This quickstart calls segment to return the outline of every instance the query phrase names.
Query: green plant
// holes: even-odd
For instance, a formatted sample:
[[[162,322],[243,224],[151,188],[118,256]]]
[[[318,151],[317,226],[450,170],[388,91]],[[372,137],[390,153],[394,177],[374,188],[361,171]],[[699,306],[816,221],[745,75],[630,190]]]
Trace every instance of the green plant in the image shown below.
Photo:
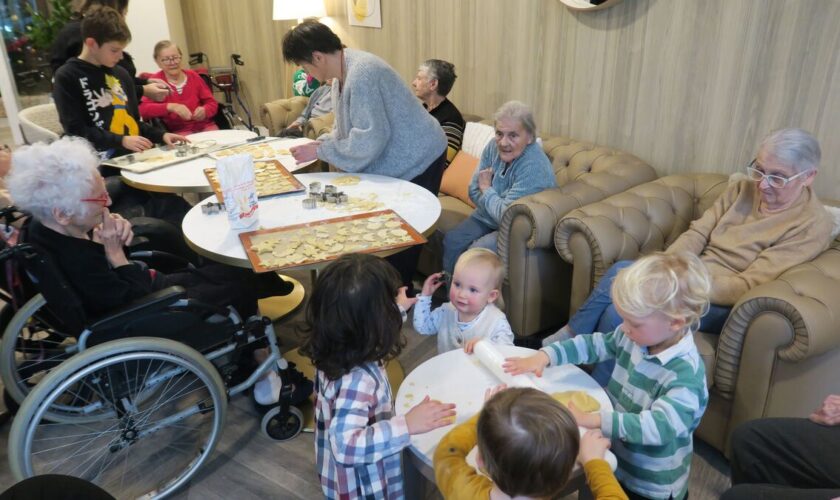
[[[27,7],[32,17],[32,21],[28,29],[27,35],[33,47],[39,50],[48,50],[59,31],[68,21],[73,13],[71,5],[71,0],[51,0],[47,14],[35,11],[28,3]]]

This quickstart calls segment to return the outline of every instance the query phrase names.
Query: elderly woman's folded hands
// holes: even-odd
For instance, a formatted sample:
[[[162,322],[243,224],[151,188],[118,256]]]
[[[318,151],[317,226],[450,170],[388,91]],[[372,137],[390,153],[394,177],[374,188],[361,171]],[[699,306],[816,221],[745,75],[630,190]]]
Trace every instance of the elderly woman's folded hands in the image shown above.
[[[106,207],[103,211],[103,222],[93,229],[93,240],[103,245],[107,259],[112,266],[117,267],[130,263],[125,255],[123,246],[129,245],[133,238],[133,233],[130,222],[126,220],[117,214],[111,214]]]

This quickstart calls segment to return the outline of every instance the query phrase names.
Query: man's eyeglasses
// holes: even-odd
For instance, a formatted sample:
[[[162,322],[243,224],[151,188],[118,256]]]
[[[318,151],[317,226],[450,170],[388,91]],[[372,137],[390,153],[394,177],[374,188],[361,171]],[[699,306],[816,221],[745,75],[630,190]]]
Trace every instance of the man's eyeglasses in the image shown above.
[[[809,173],[813,169],[809,169],[792,176],[786,177],[775,175],[769,175],[756,168],[756,160],[754,160],[747,166],[747,176],[753,181],[760,182],[765,179],[771,187],[779,189],[783,188],[790,182],[801,176]]]
[[[180,62],[182,58],[182,56],[178,55],[180,56],[173,56],[162,58],[159,60],[162,62],[168,64]]]
[[[100,204],[103,208],[107,206],[110,199],[107,192],[95,198],[84,198],[79,200],[83,202],[88,202]]]

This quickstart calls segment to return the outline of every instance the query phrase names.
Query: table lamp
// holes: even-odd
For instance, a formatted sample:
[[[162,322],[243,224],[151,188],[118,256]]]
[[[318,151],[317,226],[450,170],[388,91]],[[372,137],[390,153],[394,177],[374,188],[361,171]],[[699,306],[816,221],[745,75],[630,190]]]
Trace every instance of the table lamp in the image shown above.
[[[304,18],[315,17],[317,18],[326,16],[323,0],[274,0],[273,5],[273,20],[288,20],[297,19],[298,23],[302,22]]]

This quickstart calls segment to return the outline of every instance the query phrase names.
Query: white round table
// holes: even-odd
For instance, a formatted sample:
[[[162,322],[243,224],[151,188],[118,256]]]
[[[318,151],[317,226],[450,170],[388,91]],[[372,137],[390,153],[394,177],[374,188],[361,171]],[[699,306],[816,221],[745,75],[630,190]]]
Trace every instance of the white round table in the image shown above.
[[[334,210],[322,206],[315,209],[303,209],[301,201],[307,196],[305,191],[259,200],[259,223],[252,228],[241,230],[231,230],[225,211],[210,215],[202,213],[201,206],[218,200],[213,195],[192,208],[183,219],[182,228],[187,242],[197,253],[219,262],[242,267],[251,267],[239,237],[239,232],[247,232],[260,228],[274,228],[340,217],[354,213]],[[383,209],[391,208],[419,232],[427,236],[433,230],[441,212],[440,200],[428,190],[408,181],[374,174],[354,174],[332,172],[322,173],[296,174],[297,179],[306,187],[312,182],[317,181],[324,185],[330,184],[334,178],[352,175],[361,178],[358,185],[337,187],[351,197],[366,197],[371,194],[377,195],[376,201],[384,204]]]
[[[216,160],[208,156],[201,157],[143,173],[139,173],[122,170],[121,175],[125,183],[133,187],[147,191],[171,193],[204,192],[211,192],[212,190],[204,173],[204,168],[215,168]],[[204,141],[216,141],[216,145],[232,145],[241,143],[251,138],[258,137],[256,133],[246,130],[231,129],[197,133],[188,136],[191,142],[196,143]],[[291,155],[281,155],[276,158],[291,173],[312,163],[297,164]],[[287,149],[293,146],[311,142],[311,139],[303,138],[287,139],[283,138],[271,143]]]
[[[464,422],[480,411],[483,405],[485,390],[501,383],[474,355],[467,355],[461,348],[435,356],[419,365],[403,380],[395,399],[395,414],[404,414],[428,395],[434,400],[456,404],[456,421],[452,424],[426,433],[411,436],[411,442],[408,452],[421,474],[434,483],[433,456],[439,442],[454,426]],[[546,368],[541,378],[529,375],[540,390],[549,393],[577,390],[585,391],[599,401],[602,408],[613,409],[612,403],[603,388],[591,377],[575,365],[564,365]],[[533,355],[536,351],[524,347],[497,345],[497,349],[506,357],[518,356],[523,357]],[[608,450],[606,459],[614,470],[616,466],[616,458]],[[475,448],[468,457],[468,462],[475,466]],[[576,464],[575,471],[582,469]],[[586,429],[580,428],[582,436]]]

